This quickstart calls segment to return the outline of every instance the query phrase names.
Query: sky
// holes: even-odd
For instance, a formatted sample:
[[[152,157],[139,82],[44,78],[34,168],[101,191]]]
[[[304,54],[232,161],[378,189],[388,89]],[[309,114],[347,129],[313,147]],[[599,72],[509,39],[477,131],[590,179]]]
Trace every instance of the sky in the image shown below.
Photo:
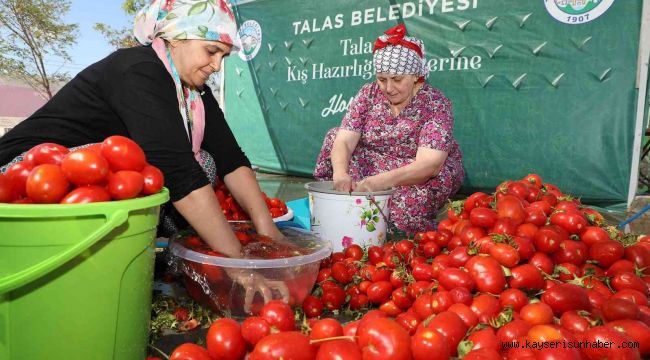
[[[130,26],[131,17],[124,12],[121,7],[123,0],[105,0],[101,1],[91,0],[71,0],[71,7],[65,18],[65,23],[74,23],[78,24],[78,34],[77,43],[69,48],[69,53],[72,59],[72,63],[62,64],[60,60],[52,60],[47,63],[48,68],[56,69],[60,67],[62,71],[67,71],[72,78],[80,71],[92,64],[102,59],[115,50],[108,42],[101,33],[93,29],[94,23],[104,23],[117,29],[121,29],[126,26]]]

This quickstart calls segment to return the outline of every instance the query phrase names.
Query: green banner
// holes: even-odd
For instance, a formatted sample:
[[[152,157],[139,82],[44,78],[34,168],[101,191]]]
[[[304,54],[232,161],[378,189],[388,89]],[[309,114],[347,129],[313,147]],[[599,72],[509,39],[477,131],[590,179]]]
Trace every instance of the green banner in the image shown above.
[[[376,37],[391,26],[403,21],[410,33],[424,40],[430,70],[429,83],[438,88],[452,101],[455,120],[455,135],[463,153],[466,172],[464,191],[491,190],[504,179],[520,178],[532,171],[564,190],[590,200],[619,202],[627,199],[633,149],[636,97],[635,81],[642,0],[456,0],[370,1],[259,0],[234,6],[244,46],[241,54],[227,59],[225,73],[225,106],[228,122],[251,161],[264,169],[299,175],[311,175],[325,132],[339,124],[351,99],[363,84],[374,80],[371,51]]]

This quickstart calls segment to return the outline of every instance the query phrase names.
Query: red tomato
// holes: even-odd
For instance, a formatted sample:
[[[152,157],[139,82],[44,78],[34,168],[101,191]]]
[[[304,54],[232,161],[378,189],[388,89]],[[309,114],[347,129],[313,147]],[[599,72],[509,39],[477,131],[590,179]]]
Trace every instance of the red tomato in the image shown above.
[[[370,301],[376,304],[380,304],[386,301],[390,296],[392,292],[393,288],[389,281],[378,281],[369,286],[366,293]]]
[[[552,323],[554,318],[553,311],[550,306],[542,302],[538,302],[534,303],[530,303],[521,308],[520,313],[520,318],[528,322],[532,325],[541,325],[548,324]]]
[[[437,314],[447,310],[450,306],[454,304],[454,301],[451,295],[448,291],[437,291],[431,295],[431,307],[434,313]]]
[[[78,186],[89,185],[96,185],[104,182],[109,172],[108,162],[99,154],[91,150],[81,149],[72,152],[66,155],[61,162],[61,169],[68,180],[72,183]]]
[[[526,213],[520,199],[514,196],[510,195],[506,195],[497,201],[496,207],[497,211],[498,218],[510,218],[514,223],[516,225],[522,224],[526,218]]]
[[[646,358],[650,353],[650,327],[642,322],[635,320],[615,320],[607,323],[605,326],[618,331],[628,336],[640,345],[639,348],[640,354],[642,358]]]
[[[357,342],[361,350],[364,359],[383,360],[406,360],[411,359],[410,338],[407,332],[398,324],[392,320],[384,318],[375,318],[373,319],[363,319],[359,325],[357,331]]]
[[[324,339],[334,337],[343,336],[343,329],[339,321],[331,318],[326,318],[324,319],[316,320],[311,326],[310,340],[315,340]]]
[[[481,348],[479,349],[473,350],[466,354],[462,359],[469,360],[502,360],[502,358],[498,351],[493,349],[485,348]]]
[[[281,359],[304,360],[313,360],[316,356],[316,351],[315,346],[311,345],[308,337],[296,331],[286,331],[272,334],[260,340],[250,354],[249,360],[274,360]]]
[[[393,300],[390,299],[379,305],[379,310],[387,314],[388,316],[395,317],[402,313],[403,311],[402,309],[397,306]]]
[[[271,327],[265,319],[256,316],[252,316],[247,318],[242,322],[241,329],[241,334],[247,344],[254,347],[261,339],[271,334]]]
[[[511,269],[511,276],[509,280],[509,286],[513,289],[540,290],[544,287],[544,279],[542,273],[538,268],[531,264],[523,264]]]
[[[210,356],[207,350],[200,346],[193,343],[184,343],[176,348],[168,359],[173,360],[211,360]]]
[[[453,289],[457,287],[461,287],[465,288],[470,291],[473,291],[475,287],[475,282],[468,272],[461,270],[457,268],[449,268],[439,273],[438,280],[441,285],[447,289]]]
[[[401,287],[394,290],[391,295],[391,299],[395,304],[398,308],[405,310],[409,309],[412,305],[413,301],[409,296],[406,287]]]
[[[308,295],[303,302],[302,307],[304,312],[307,317],[311,318],[320,316],[324,310],[324,306],[321,300],[311,295]]]
[[[149,195],[158,193],[164,185],[164,178],[162,172],[156,167],[152,165],[145,165],[141,172],[144,179],[144,181],[142,193],[145,195]]]
[[[415,299],[413,304],[412,309],[418,317],[422,320],[426,319],[433,314],[432,303],[431,298],[432,300],[432,295],[428,293],[423,293]]]
[[[589,247],[593,246],[597,242],[607,241],[611,240],[608,232],[604,229],[600,227],[596,226],[588,226],[583,229],[580,235],[580,239]]]
[[[497,317],[501,310],[501,307],[499,301],[495,296],[488,294],[481,294],[474,298],[470,308],[476,314],[478,318],[481,323],[489,323],[493,318]]]
[[[127,170],[123,170],[116,172],[110,176],[107,188],[111,196],[115,200],[122,200],[134,198],[139,195],[143,188],[144,184],[144,179],[140,172]]]
[[[542,301],[550,306],[554,310],[555,315],[560,316],[566,311],[579,310],[590,310],[590,305],[589,298],[586,291],[582,287],[575,285],[562,283],[564,284],[559,284],[545,291],[541,298]]]
[[[570,234],[579,234],[584,228],[588,226],[588,222],[582,213],[578,211],[561,211],[555,213],[550,216],[550,222],[555,225],[559,226],[565,229]]]
[[[487,232],[493,234],[502,234],[509,235],[511,236],[516,234],[517,226],[513,220],[509,218],[499,218],[496,222],[494,226]]]
[[[518,251],[512,246],[508,244],[502,243],[497,243],[490,247],[489,254],[495,259],[502,265],[508,268],[516,266],[520,262],[520,257]]]
[[[564,348],[562,344],[558,344],[558,347],[554,348],[544,348],[540,350],[537,354],[536,360],[566,360],[581,359],[583,356],[578,349],[574,348]]]
[[[345,301],[346,294],[344,290],[337,285],[335,285],[327,288],[324,288],[323,293],[321,300],[323,303],[325,308],[332,311],[340,309]]]
[[[554,269],[554,263],[552,259],[546,254],[542,252],[536,252],[529,260],[529,264],[531,264],[541,271],[549,275],[553,273]]]
[[[19,191],[18,193],[17,188],[14,183],[6,174],[0,173],[0,203],[10,203],[18,199]]]
[[[479,322],[478,316],[474,312],[469,306],[463,303],[456,303],[449,307],[448,311],[454,313],[459,316],[467,328],[470,329],[477,325]]]
[[[512,307],[515,312],[519,312],[521,308],[528,304],[529,300],[526,294],[522,291],[518,289],[512,288],[503,291],[499,297],[499,302],[501,307],[504,308],[508,306]]]
[[[457,354],[457,345],[464,337],[468,329],[463,321],[456,313],[450,311],[446,311],[436,315],[424,328],[431,329],[438,331],[446,339],[452,355]]]
[[[67,147],[52,143],[44,143],[35,146],[25,153],[23,160],[32,167],[35,167],[39,165],[46,164],[60,165],[60,164],[64,157],[69,151]]]
[[[522,179],[525,181],[539,189],[541,189],[543,185],[543,184],[542,180],[540,176],[534,173],[532,173],[527,175]]]
[[[634,303],[630,301],[624,299],[614,298],[610,298],[605,300],[601,306],[601,312],[605,320],[609,321],[629,319],[632,320],[636,320],[640,314],[640,310],[638,306]]]
[[[348,258],[358,261],[362,259],[363,255],[363,249],[357,244],[351,244],[351,245],[347,247],[344,251],[345,257]]]
[[[396,322],[409,332],[409,335],[414,335],[420,322],[419,317],[412,311],[408,311],[398,315],[395,320]]]
[[[598,326],[588,330],[582,340],[592,343],[598,342],[603,343],[608,342],[617,346],[610,346],[606,348],[586,347],[582,349],[583,353],[590,359],[598,360],[613,359],[622,359],[631,360],[640,359],[639,349],[627,347],[620,347],[624,343],[629,344],[632,340],[629,336],[611,328],[603,326]]]
[[[612,298],[624,299],[632,302],[638,305],[648,305],[648,297],[639,291],[634,289],[622,289],[612,296]]]
[[[83,186],[76,188],[68,193],[60,202],[62,204],[79,204],[110,201],[111,197],[106,188],[100,186],[92,185]]]
[[[444,336],[436,330],[427,328],[422,328],[415,333],[411,338],[411,346],[413,358],[415,360],[446,360],[452,357],[448,342]]]
[[[219,360],[236,360],[243,359],[246,352],[246,343],[241,333],[241,327],[236,321],[228,318],[222,318],[213,322],[208,331],[206,338],[208,352],[212,359]]]
[[[417,281],[430,281],[433,279],[432,268],[430,264],[424,263],[417,263],[412,266],[412,274],[413,278]]]
[[[498,342],[501,345],[515,341],[523,336],[526,336],[531,327],[530,323],[520,319],[515,319],[510,322],[499,328],[496,334]]]
[[[549,202],[543,200],[532,202],[527,209],[533,209],[541,211],[546,215],[550,215],[551,214],[553,210],[551,205]]]
[[[581,334],[588,330],[591,326],[590,320],[584,316],[582,316],[580,311],[572,310],[563,313],[560,319],[560,325],[564,328],[576,334]]]
[[[342,340],[333,340],[324,342],[320,345],[316,356],[316,360],[361,360],[362,357],[360,349],[354,341],[340,339]]]
[[[560,250],[553,254],[553,258],[556,263],[569,263],[573,264],[577,266],[582,266],[587,259],[589,250],[587,245],[581,241],[567,240],[563,240],[560,245]]]
[[[372,246],[368,248],[368,258],[371,264],[375,265],[382,261],[383,261],[384,255],[384,251],[382,247],[376,246]]]
[[[295,329],[294,313],[289,305],[279,300],[271,300],[264,305],[261,310],[259,316],[264,319],[273,327],[280,331],[291,331]]]
[[[353,274],[349,272],[347,266],[342,262],[337,262],[332,265],[331,271],[332,269],[332,277],[337,281],[343,285],[345,285],[351,282],[353,278]]]
[[[472,209],[470,213],[470,221],[473,226],[477,226],[485,228],[491,228],[496,223],[497,219],[497,213],[493,210],[489,208],[483,207],[477,207]]]
[[[591,246],[589,250],[589,255],[590,259],[598,261],[600,266],[606,268],[613,264],[616,261],[620,259],[624,256],[625,249],[622,244],[616,241],[612,240],[598,242]]]
[[[5,174],[11,181],[18,196],[26,196],[26,182],[28,177],[30,173],[33,168],[30,164],[24,161],[22,161],[13,164],[7,168]],[[2,199],[1,195],[0,199]]]
[[[31,171],[26,183],[26,191],[28,196],[37,203],[58,203],[67,194],[69,187],[69,183],[58,165],[47,164],[37,166]]]
[[[625,249],[625,258],[630,261],[633,262],[636,267],[640,269],[645,269],[644,272],[645,275],[650,275],[650,246],[646,246],[642,244],[636,244],[631,246],[630,246]]]
[[[499,294],[505,288],[506,284],[505,275],[498,261],[489,256],[475,256],[468,260],[464,267],[468,270],[468,272],[475,282],[477,291],[495,294]]]
[[[123,170],[127,170],[140,172],[145,167],[146,163],[145,155],[141,147],[131,139],[117,135],[106,138],[102,143],[101,155],[108,161],[111,171],[116,172]]]
[[[611,280],[611,284],[614,289],[618,291],[625,289],[633,289],[638,291],[647,296],[649,296],[650,292],[648,284],[644,282],[641,278],[633,273],[629,272],[618,272]]]
[[[534,239],[533,239],[535,247],[538,251],[548,254],[552,254],[560,249],[560,245],[562,240],[561,235],[554,227],[546,225],[538,229]]]
[[[469,225],[463,228],[459,235],[462,245],[468,246],[479,239],[487,235],[486,231],[481,227]]]

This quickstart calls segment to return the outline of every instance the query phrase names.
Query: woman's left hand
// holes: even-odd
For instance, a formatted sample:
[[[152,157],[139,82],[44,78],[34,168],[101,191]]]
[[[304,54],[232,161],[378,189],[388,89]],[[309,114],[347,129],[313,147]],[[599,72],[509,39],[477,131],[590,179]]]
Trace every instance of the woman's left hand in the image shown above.
[[[261,229],[257,229],[257,230],[259,234],[267,236],[274,240],[274,241],[279,242],[287,241],[283,233],[275,226],[270,226],[267,228]]]
[[[386,182],[380,173],[379,175],[370,176],[357,183],[354,192],[369,192],[380,191],[389,189],[392,186]]]

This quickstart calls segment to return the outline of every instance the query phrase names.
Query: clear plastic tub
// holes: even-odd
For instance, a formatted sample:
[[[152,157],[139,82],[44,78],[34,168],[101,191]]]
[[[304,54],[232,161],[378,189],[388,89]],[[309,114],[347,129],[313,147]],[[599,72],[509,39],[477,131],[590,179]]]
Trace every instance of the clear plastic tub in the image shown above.
[[[177,257],[176,266],[182,274],[190,297],[199,303],[215,310],[234,317],[244,317],[258,312],[265,302],[271,299],[283,299],[293,306],[299,306],[313,288],[320,266],[320,261],[329,256],[332,252],[330,243],[319,238],[311,232],[299,228],[285,227],[280,229],[288,240],[293,252],[289,254],[285,252],[279,255],[289,257],[268,259],[264,258],[244,258],[240,259],[211,255],[211,251],[203,249],[191,250],[187,244],[188,238],[195,234],[186,232],[173,237],[170,247],[172,254]],[[246,249],[265,251],[277,256],[278,252],[274,253],[274,244],[255,243],[261,246],[247,245]],[[235,230],[241,230],[242,223],[231,224]],[[248,225],[248,233],[254,233],[252,227]]]

